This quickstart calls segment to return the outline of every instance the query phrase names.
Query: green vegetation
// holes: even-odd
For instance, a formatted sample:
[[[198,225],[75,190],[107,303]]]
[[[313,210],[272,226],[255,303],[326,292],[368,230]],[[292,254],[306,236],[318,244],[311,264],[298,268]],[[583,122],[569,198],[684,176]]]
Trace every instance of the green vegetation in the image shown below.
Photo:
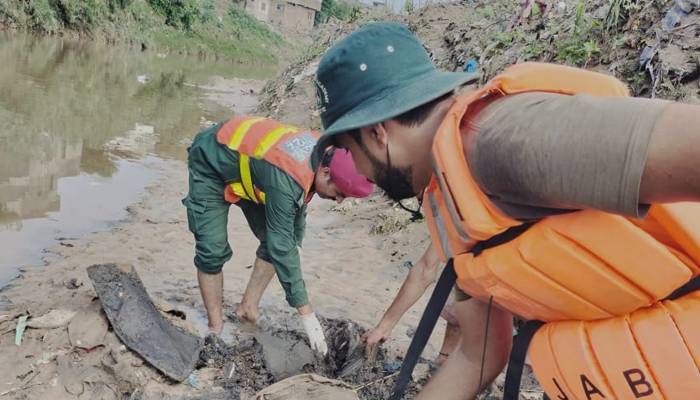
[[[184,53],[203,55],[213,55],[239,61],[276,64],[278,51],[285,45],[282,37],[242,10],[231,0],[0,0],[0,27],[4,26],[44,34],[71,33],[84,36],[105,38],[109,42],[124,42],[164,51],[176,51]]]
[[[605,20],[605,27],[607,32],[617,30],[622,23],[628,19],[631,12],[639,11],[642,7],[638,0],[609,0],[608,12],[607,12]]]
[[[182,29],[191,30],[194,23],[201,17],[203,13],[197,0],[148,0],[151,7],[166,18],[165,23],[173,27]]]
[[[320,11],[315,14],[315,25],[326,23],[332,18],[334,18],[343,21],[355,21],[359,15],[360,10],[358,5],[350,4],[341,1],[331,0],[322,0],[322,6]]]
[[[586,64],[590,61],[592,57],[600,53],[600,49],[597,42],[591,38],[593,29],[600,27],[596,22],[590,21],[585,12],[585,2],[579,2],[576,9],[573,25],[571,28],[570,35],[562,40],[558,47],[556,60],[572,64],[581,65]]]

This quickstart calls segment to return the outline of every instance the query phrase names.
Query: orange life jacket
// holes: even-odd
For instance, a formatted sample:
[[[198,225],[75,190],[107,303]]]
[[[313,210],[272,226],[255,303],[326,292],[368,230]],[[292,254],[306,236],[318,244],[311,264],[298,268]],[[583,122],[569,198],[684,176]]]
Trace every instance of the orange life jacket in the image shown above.
[[[700,272],[700,203],[687,203],[653,206],[645,219],[637,220],[599,211],[587,210],[544,218],[513,241],[487,250],[477,257],[466,252],[476,243],[490,238],[522,223],[502,213],[481,190],[471,174],[462,146],[461,123],[473,102],[486,96],[502,96],[530,91],[617,96],[628,94],[623,84],[609,76],[557,65],[526,63],[512,67],[490,82],[481,90],[461,96],[449,112],[437,132],[433,146],[434,176],[424,195],[424,209],[433,239],[438,243],[443,259],[453,257],[459,285],[466,292],[483,300],[493,296],[494,302],[525,318],[545,321],[566,320],[591,320],[622,315],[650,305],[667,296]]]
[[[559,399],[609,399],[660,398],[673,399],[700,398],[700,295],[695,292],[673,301],[661,301],[700,273],[700,203],[682,203],[652,206],[647,216],[639,220],[593,210],[587,210],[547,217],[535,223],[514,239],[487,249],[477,255],[468,252],[476,245],[523,224],[500,211],[480,188],[472,175],[464,153],[461,129],[463,120],[472,116],[475,102],[490,97],[537,91],[569,95],[628,96],[627,88],[619,81],[606,75],[550,64],[526,63],[511,67],[492,80],[483,89],[460,96],[438,129],[433,145],[434,174],[423,196],[423,208],[432,238],[444,261],[452,257],[459,287],[476,298],[487,299],[524,318],[545,321],[567,321],[546,324],[536,335],[529,351],[535,373],[549,395]]]
[[[548,323],[540,328],[532,340],[528,353],[536,377],[551,399],[582,400],[614,399],[673,400],[700,399],[700,319],[700,291],[696,291],[674,300],[666,300],[623,316],[594,321],[571,321]]]
[[[314,172],[310,169],[309,157],[314,146],[320,136],[319,132],[304,130],[291,126],[282,124],[274,120],[258,117],[243,116],[229,120],[220,127],[216,134],[217,141],[222,144],[239,153],[240,182],[232,182],[225,189],[225,199],[233,204],[242,199],[249,200],[259,204],[265,204],[265,193],[259,187],[254,184],[250,170],[250,158],[262,159],[279,168],[293,178],[304,191],[305,202],[309,202],[314,194],[310,192],[314,182]]]

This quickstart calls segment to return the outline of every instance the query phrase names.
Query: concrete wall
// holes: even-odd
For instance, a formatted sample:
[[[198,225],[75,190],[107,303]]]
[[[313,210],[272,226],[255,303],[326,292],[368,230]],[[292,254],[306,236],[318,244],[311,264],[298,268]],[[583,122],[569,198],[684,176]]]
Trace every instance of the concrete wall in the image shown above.
[[[302,31],[308,31],[312,29],[314,24],[314,19],[316,11],[313,7],[320,9],[320,0],[246,0],[245,5],[245,10],[259,20],[287,29]]]
[[[258,20],[266,22],[270,22],[269,18],[270,6],[271,0],[245,0],[245,10],[254,16]]]
[[[294,29],[304,31],[312,30],[314,24],[315,10],[301,5],[290,2],[286,2],[284,9],[284,17],[281,26],[288,29]]]

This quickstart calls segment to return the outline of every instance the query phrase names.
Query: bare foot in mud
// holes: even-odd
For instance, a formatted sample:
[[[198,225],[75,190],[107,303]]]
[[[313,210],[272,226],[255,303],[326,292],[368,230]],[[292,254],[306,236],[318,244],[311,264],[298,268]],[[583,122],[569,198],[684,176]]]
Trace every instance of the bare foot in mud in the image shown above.
[[[223,322],[221,322],[221,323],[217,325],[213,325],[209,324],[208,327],[208,334],[213,334],[217,336],[221,336],[223,329]]]
[[[242,303],[237,306],[235,312],[235,316],[239,319],[250,323],[257,326],[258,319],[260,314],[257,308],[246,306]]]

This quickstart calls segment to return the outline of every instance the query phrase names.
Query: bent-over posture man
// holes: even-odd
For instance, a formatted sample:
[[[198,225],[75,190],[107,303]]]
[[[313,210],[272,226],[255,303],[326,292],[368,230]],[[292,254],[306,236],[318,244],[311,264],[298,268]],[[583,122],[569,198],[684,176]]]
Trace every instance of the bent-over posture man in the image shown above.
[[[188,150],[189,192],[183,203],[187,208],[188,223],[196,241],[194,262],[211,332],[219,334],[223,327],[222,299],[223,287],[222,265],[233,256],[227,233],[228,211],[232,203],[240,207],[252,231],[260,241],[253,270],[243,298],[235,312],[238,316],[255,323],[259,315],[258,304],[272,277],[276,274],[285,292],[288,304],[297,309],[313,349],[323,354],[328,351],[321,326],[310,304],[302,275],[298,248],[302,242],[305,228],[306,206],[316,193],[323,198],[342,202],[345,197],[366,197],[373,189],[373,185],[355,171],[353,160],[345,150],[325,151],[322,162],[312,171],[309,162],[309,157],[318,137],[318,133],[282,124],[273,120],[254,117],[238,117],[200,132]]]

